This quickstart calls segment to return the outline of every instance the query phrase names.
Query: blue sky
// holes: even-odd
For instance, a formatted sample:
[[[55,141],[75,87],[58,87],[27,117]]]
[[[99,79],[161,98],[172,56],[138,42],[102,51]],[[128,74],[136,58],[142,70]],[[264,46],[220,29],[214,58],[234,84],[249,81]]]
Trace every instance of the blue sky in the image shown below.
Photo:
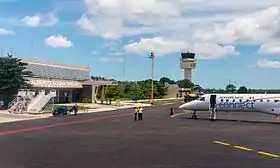
[[[32,58],[76,65],[84,65],[92,67],[92,76],[102,76],[124,80],[140,80],[150,78],[151,72],[151,63],[148,58],[150,51],[154,51],[156,56],[155,67],[155,78],[166,76],[174,80],[183,79],[183,72],[179,67],[180,53],[186,50],[195,52],[198,60],[197,67],[193,72],[193,81],[207,88],[224,88],[230,80],[239,86],[243,85],[253,88],[279,88],[280,78],[278,78],[280,70],[280,44],[279,40],[280,30],[280,12],[279,7],[280,3],[276,0],[269,0],[252,4],[239,0],[230,0],[226,3],[221,0],[181,0],[165,1],[159,0],[153,1],[115,0],[111,1],[107,0],[50,0],[46,1],[30,0],[26,1],[20,0],[0,0],[0,51],[3,55],[9,52],[16,56],[24,58]]]

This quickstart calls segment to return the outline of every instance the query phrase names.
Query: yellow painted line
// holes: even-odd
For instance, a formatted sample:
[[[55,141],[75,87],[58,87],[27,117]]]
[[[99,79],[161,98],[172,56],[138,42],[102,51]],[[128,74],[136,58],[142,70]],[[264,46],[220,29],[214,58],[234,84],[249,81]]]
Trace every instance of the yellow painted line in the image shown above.
[[[223,142],[219,141],[214,141],[214,143],[227,146],[231,146],[229,145],[231,144]]]
[[[172,115],[171,118],[185,114],[187,114],[187,112],[183,112],[185,113],[180,113]]]
[[[234,146],[234,148],[240,149],[248,151],[253,151],[253,149],[248,148],[240,146]]]
[[[280,158],[280,155],[278,155],[266,152],[260,151],[259,151],[256,153],[263,155],[276,158]],[[248,148],[241,146],[236,145],[232,147],[235,147],[233,148],[241,149],[247,151],[253,151],[253,149]],[[228,143],[223,142],[219,141],[214,141],[215,144],[225,145],[226,146],[230,146],[230,144]]]
[[[267,156],[279,158],[280,156],[278,155],[273,154],[265,152],[260,151],[256,153],[260,154],[265,155]]]

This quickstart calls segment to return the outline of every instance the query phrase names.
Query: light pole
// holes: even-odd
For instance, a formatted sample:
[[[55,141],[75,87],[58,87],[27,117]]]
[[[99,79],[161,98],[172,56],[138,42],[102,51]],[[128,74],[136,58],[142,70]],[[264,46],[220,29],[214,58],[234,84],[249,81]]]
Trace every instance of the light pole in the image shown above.
[[[154,99],[153,101],[154,97],[153,98],[154,91],[153,87],[154,73],[154,61],[155,55],[154,57],[154,52],[151,52],[150,55],[149,59],[150,58],[152,60],[151,75],[152,79],[151,84],[151,104],[154,104]]]

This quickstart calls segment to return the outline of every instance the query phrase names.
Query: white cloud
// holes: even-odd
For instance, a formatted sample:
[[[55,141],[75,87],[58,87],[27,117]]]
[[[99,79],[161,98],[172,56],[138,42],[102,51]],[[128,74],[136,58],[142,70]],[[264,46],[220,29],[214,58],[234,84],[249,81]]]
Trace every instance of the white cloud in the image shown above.
[[[135,53],[142,55],[146,55],[150,53],[151,51],[155,51],[156,52],[156,56],[162,56],[167,54],[186,51],[186,50],[194,52],[198,55],[199,58],[206,59],[211,59],[220,58],[224,56],[233,55],[237,55],[239,54],[235,51],[235,47],[230,45],[222,46],[216,44],[210,43],[198,43],[200,42],[192,43],[188,43],[185,41],[171,40],[161,37],[155,37],[157,38],[147,39],[141,39],[139,43],[132,43],[125,46],[124,45],[124,49],[126,52]]]
[[[192,31],[186,35],[182,34],[181,33],[181,37],[177,37],[177,40],[173,40],[172,44],[180,49],[190,49],[194,52],[196,52],[199,57],[203,59],[216,58],[222,58],[223,56],[234,55],[238,54],[235,50],[234,45],[240,42],[254,42],[262,44],[269,41],[276,36],[280,29],[280,14],[279,9],[275,7],[271,7],[263,11],[244,16],[241,18],[237,18],[227,22],[223,23],[213,23],[208,26],[200,27]],[[143,39],[137,43],[129,44],[124,47],[126,51],[134,51],[134,53],[146,53],[147,49],[143,45]],[[177,48],[174,52],[174,47],[169,45],[162,45],[161,49],[157,48],[156,50],[161,53],[163,49],[166,55],[167,54],[179,51]],[[145,39],[145,41],[152,41],[157,44],[154,37],[150,39]],[[153,44],[147,44],[150,48],[147,50],[151,50]],[[178,43],[185,46],[181,48]],[[220,47],[222,43],[224,47]]]
[[[123,58],[119,57],[114,57],[116,58],[112,57],[102,57],[98,59],[103,62],[122,62],[125,60]]]
[[[280,52],[280,42],[274,41],[275,42],[271,42],[273,41],[266,43],[261,46],[259,50],[259,53],[264,54],[279,54]]]
[[[207,41],[211,41],[213,42],[226,44],[227,43],[235,43],[245,41],[254,41],[261,43],[266,41],[278,33],[280,26],[280,15],[279,8],[275,7],[271,7],[262,11],[248,15],[244,16],[241,18],[237,18],[233,20],[226,23],[217,24],[213,24],[213,25],[206,28],[199,29],[195,31],[194,38],[198,40]]]
[[[0,35],[15,35],[15,32],[11,30],[3,29],[5,28],[0,28]]]
[[[67,37],[63,37],[62,35],[58,35],[56,36],[49,36],[49,37],[45,39],[45,44],[50,46],[54,48],[68,48],[73,46],[73,44],[70,40],[69,41]]]
[[[183,41],[179,41],[166,39],[162,37],[154,37],[156,38],[146,39],[141,39],[139,43],[135,42],[124,46],[124,50],[127,52],[130,52],[140,54],[140,55],[145,54],[145,55],[149,54],[152,50],[155,51],[157,56],[160,56],[168,54],[175,52],[179,52],[184,50],[187,49],[187,48],[189,44]]]
[[[192,50],[197,54],[197,58],[204,59],[218,59],[222,58],[226,56],[235,56],[240,54],[235,50],[235,47],[231,45],[227,45],[223,46],[217,44],[211,43],[195,43]]]
[[[23,18],[21,20],[25,26],[32,27],[46,26],[49,27],[53,26],[57,24],[59,20],[54,14],[55,13],[47,13],[45,14],[39,14],[31,16],[26,16]]]
[[[81,16],[77,23],[88,35],[100,36],[106,39],[117,39],[128,36],[141,35],[149,34],[150,38],[142,38],[137,42],[133,41],[123,47],[126,51],[141,54],[147,54],[153,49],[161,56],[187,49],[195,51],[199,57],[203,59],[222,58],[231,55],[236,55],[239,53],[235,49],[234,45],[241,43],[255,43],[263,45],[270,42],[272,38],[280,39],[280,0],[275,0],[257,1],[253,3],[242,0],[174,0],[170,1],[162,0],[143,0],[139,1],[123,0],[84,0],[85,4],[87,8],[87,12]]]
[[[104,49],[112,51],[117,51],[120,47],[121,49],[122,44],[120,40],[113,40],[115,41],[110,41],[106,42],[103,46]]]
[[[171,18],[175,18],[180,17],[181,13],[180,10],[177,9],[179,4],[172,1],[152,0],[130,1],[132,0],[84,0],[85,4],[88,8],[88,12],[79,19],[77,23],[81,28],[90,34],[95,35],[99,35],[105,38],[110,39],[117,39],[126,36],[139,35],[149,33],[154,33],[158,31],[154,25],[159,22],[163,23],[165,19]]]
[[[103,57],[99,59],[103,62],[110,62],[114,60],[111,58],[105,57]]]
[[[271,61],[263,59],[264,60],[260,60],[255,63],[256,64],[252,66],[254,67],[263,68],[280,68],[280,61]]]

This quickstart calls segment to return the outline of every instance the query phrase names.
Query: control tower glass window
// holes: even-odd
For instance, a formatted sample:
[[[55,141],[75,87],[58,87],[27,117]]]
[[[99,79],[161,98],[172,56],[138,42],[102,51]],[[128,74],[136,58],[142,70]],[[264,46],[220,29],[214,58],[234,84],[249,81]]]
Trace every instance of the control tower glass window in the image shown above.
[[[195,57],[195,53],[181,53],[181,58],[184,59],[194,59]]]

